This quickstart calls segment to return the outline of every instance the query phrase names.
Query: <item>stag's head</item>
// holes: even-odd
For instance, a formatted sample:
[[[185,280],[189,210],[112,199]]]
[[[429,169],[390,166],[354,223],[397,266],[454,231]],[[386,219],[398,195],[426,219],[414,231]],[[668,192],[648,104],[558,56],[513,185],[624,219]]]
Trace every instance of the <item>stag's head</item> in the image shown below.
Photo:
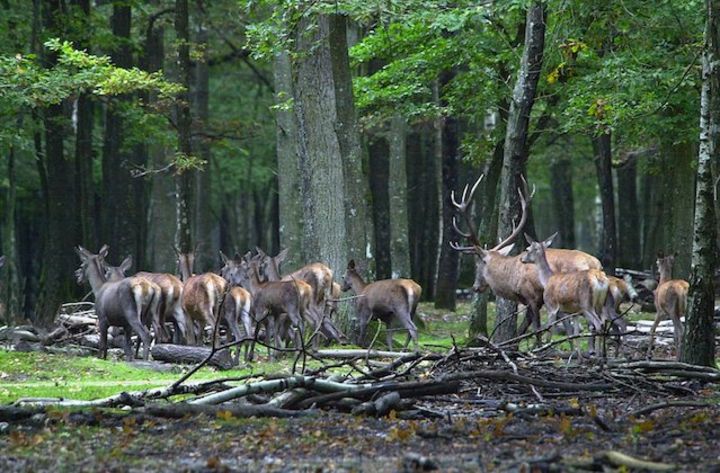
[[[81,246],[76,247],[75,250],[81,261],[81,265],[75,272],[75,274],[78,284],[82,284],[88,280],[89,273],[94,270],[99,276],[104,274],[106,265],[105,260],[109,251],[109,245],[103,245],[98,254],[93,254],[88,250]]]

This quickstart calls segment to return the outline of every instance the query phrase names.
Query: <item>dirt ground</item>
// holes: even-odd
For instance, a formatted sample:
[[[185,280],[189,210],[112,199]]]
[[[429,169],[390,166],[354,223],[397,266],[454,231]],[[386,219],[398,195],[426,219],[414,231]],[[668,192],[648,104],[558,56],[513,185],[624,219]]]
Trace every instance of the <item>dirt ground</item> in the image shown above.
[[[717,402],[717,393],[706,391],[715,404],[707,408],[676,407],[663,409],[643,417],[623,419],[622,414],[666,399],[607,399],[601,395],[578,411],[576,398],[552,401],[563,414],[545,411],[534,413],[525,406],[517,413],[498,412],[498,406],[489,407],[467,395],[464,403],[450,397],[419,404],[445,416],[435,420],[403,420],[393,414],[381,419],[360,417],[334,412],[317,412],[308,417],[289,419],[236,419],[221,412],[215,417],[197,416],[174,420],[160,419],[134,413],[71,413],[58,411],[41,414],[21,425],[2,425],[0,440],[0,471],[192,471],[342,472],[451,471],[589,471],[588,461],[602,451],[615,450],[641,459],[673,465],[671,471],[720,471],[720,407]],[[611,472],[614,468],[596,462],[596,467]]]

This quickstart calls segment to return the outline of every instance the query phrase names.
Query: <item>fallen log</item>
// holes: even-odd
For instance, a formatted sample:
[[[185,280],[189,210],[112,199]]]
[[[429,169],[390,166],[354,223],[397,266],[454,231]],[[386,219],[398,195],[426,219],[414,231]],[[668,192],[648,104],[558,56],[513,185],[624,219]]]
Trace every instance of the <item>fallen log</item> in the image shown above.
[[[356,349],[339,349],[335,350],[319,350],[313,353],[313,355],[319,358],[335,358],[339,359],[358,358],[400,358],[408,356],[409,352],[384,351],[378,350]]]
[[[180,418],[193,415],[203,414],[211,416],[230,416],[238,418],[259,417],[265,417],[286,418],[310,416],[316,414],[312,411],[297,411],[289,410],[267,405],[253,405],[227,406],[205,405],[182,403],[162,405],[153,405],[147,406],[141,411],[147,414],[157,417],[168,418]]]
[[[89,313],[77,314],[66,314],[62,313],[57,315],[55,322],[71,330],[77,330],[96,326],[97,322],[97,318],[89,315]]]
[[[195,346],[188,346],[169,344],[157,344],[152,347],[151,352],[152,356],[155,360],[181,364],[195,364],[204,361],[211,353],[211,348]],[[209,365],[214,366],[220,369],[230,369],[236,365],[228,349],[224,349],[215,352],[208,362]]]

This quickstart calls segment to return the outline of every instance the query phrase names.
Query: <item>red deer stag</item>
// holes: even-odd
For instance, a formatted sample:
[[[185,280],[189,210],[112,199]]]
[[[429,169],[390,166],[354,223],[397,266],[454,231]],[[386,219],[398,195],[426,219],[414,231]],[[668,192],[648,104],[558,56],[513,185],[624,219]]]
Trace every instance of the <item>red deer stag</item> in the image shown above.
[[[283,250],[274,257],[265,254],[260,248],[256,248],[261,269],[269,281],[279,281],[296,282],[301,294],[301,298],[305,305],[305,315],[315,330],[319,330],[327,339],[341,342],[345,341],[345,337],[332,322],[330,317],[333,313],[332,306],[328,305],[332,295],[333,287],[336,283],[332,282],[330,294],[324,295],[320,298],[316,297],[316,291],[310,283],[305,280],[295,278],[292,274],[302,274],[302,269],[284,277],[280,277],[279,266],[287,256],[288,250]],[[322,271],[315,273],[308,271],[306,275],[313,275],[307,279],[315,279],[315,276],[328,274]],[[313,347],[317,349],[317,338],[313,338]],[[324,266],[318,262],[307,267],[316,265]],[[323,306],[319,305],[318,300],[322,300]],[[326,281],[319,279],[322,283],[324,285]],[[328,271],[332,274],[331,270],[327,267]]]
[[[236,258],[232,260],[227,259],[222,271],[223,276],[228,280],[231,285],[239,285],[248,290],[252,296],[254,320],[265,327],[265,331],[270,359],[274,358],[274,353],[270,347],[280,348],[280,334],[290,330],[290,326],[297,328],[295,340],[295,346],[300,347],[302,343],[304,313],[307,302],[302,300],[303,292],[310,293],[299,288],[303,283],[299,281],[261,281],[259,274],[259,262],[255,259],[246,260]],[[251,358],[255,347],[250,347]]]
[[[343,281],[342,291],[353,290],[358,297],[355,303],[359,326],[359,344],[363,345],[369,321],[373,318],[381,319],[386,325],[386,332],[388,349],[393,349],[391,326],[399,324],[409,332],[404,346],[406,350],[412,338],[414,349],[418,349],[418,339],[417,328],[414,322],[416,311],[422,292],[421,286],[411,279],[389,279],[366,283],[357,270],[354,259],[349,261]]]
[[[131,340],[132,330],[136,332],[143,342],[143,358],[148,359],[151,339],[150,334],[145,327],[146,323],[153,315],[152,310],[157,307],[157,295],[155,291],[155,285],[147,279],[138,277],[128,277],[113,281],[107,281],[105,274],[105,259],[109,249],[105,244],[100,250],[98,254],[94,254],[81,246],[76,247],[76,251],[81,261],[81,267],[75,272],[79,285],[88,280],[92,288],[95,298],[95,308],[98,318],[98,325],[100,337],[98,346],[100,358],[106,358],[108,330],[110,326],[124,327],[125,341],[124,351],[128,362],[133,359]]]
[[[551,318],[556,318],[560,312],[567,314],[582,313],[586,318],[591,329],[596,333],[601,333],[606,318],[607,302],[612,303],[612,299],[608,298],[610,282],[604,272],[596,269],[577,271],[566,273],[554,272],[551,268],[546,255],[546,242],[538,242],[525,235],[530,245],[527,251],[520,257],[523,263],[532,263],[537,266],[540,282],[544,289],[543,300]],[[594,353],[594,338],[591,338],[590,351]]]
[[[687,306],[687,300],[689,285],[687,281],[679,279],[672,279],[672,266],[674,262],[675,255],[664,256],[658,253],[657,264],[660,275],[659,283],[654,292],[654,299],[656,310],[656,316],[650,332],[650,341],[648,350],[648,354],[652,353],[654,345],[655,332],[660,321],[671,317],[674,329],[674,339],[678,356],[682,351],[683,345],[684,327],[681,318],[685,315]]]
[[[467,231],[460,230],[454,218],[454,226],[457,233],[469,240],[470,246],[461,246],[456,243],[450,244],[455,250],[474,254],[476,258],[476,276],[473,288],[476,292],[482,292],[489,287],[496,296],[521,303],[526,306],[526,315],[519,329],[519,333],[523,335],[532,322],[536,335],[536,344],[541,344],[540,323],[540,310],[543,304],[543,289],[536,266],[522,263],[520,255],[510,256],[515,241],[521,232],[527,220],[527,209],[534,193],[530,193],[527,184],[524,180],[523,189],[519,189],[522,214],[519,222],[512,233],[490,249],[484,248],[480,242],[469,214],[472,198],[485,175],[481,175],[472,187],[465,186],[460,203],[453,192],[451,196],[453,204],[464,221]],[[577,250],[557,249],[547,249],[546,256],[553,272],[567,272],[602,268],[598,259],[586,253]],[[546,246],[550,245],[555,235],[543,242]]]
[[[193,275],[192,270],[194,263],[194,252],[184,253],[174,248],[178,258],[178,265],[184,285],[182,296],[182,307],[188,317],[188,325],[187,336],[189,344],[202,344],[205,326],[214,326],[219,315],[221,302],[227,286],[226,279],[214,273],[206,273],[198,275]]]

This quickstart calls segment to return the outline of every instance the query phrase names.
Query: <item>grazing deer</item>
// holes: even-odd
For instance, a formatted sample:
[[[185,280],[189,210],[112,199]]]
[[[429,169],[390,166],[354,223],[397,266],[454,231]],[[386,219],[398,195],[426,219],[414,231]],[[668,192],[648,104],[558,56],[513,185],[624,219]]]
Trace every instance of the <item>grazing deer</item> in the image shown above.
[[[180,279],[174,275],[167,273],[139,272],[135,276],[145,277],[159,286],[161,290],[161,295],[159,309],[160,324],[164,329],[166,321],[170,321],[173,325],[174,329],[172,339],[173,343],[180,344],[186,343],[188,328],[188,322],[185,314],[182,308],[182,299],[183,285]],[[165,333],[161,341],[167,341],[171,338]]]
[[[127,361],[133,360],[131,342],[132,329],[136,332],[143,342],[143,359],[148,359],[151,339],[150,334],[145,326],[157,304],[157,296],[154,284],[145,278],[131,277],[108,281],[105,275],[105,259],[109,249],[108,245],[103,245],[98,254],[94,254],[81,246],[76,247],[76,251],[81,260],[81,267],[75,272],[79,285],[88,280],[95,296],[95,309],[98,316],[98,325],[100,337],[98,346],[100,358],[107,358],[107,342],[108,330],[110,326],[123,327],[125,335],[125,344],[124,349]]]
[[[418,347],[417,327],[414,322],[416,311],[422,292],[421,286],[411,279],[389,279],[366,283],[357,270],[354,260],[350,260],[343,280],[342,291],[353,290],[358,297],[355,304],[359,325],[359,344],[363,345],[368,324],[371,318],[378,318],[386,324],[386,332],[388,349],[392,349],[392,335],[391,326],[398,323],[409,332],[404,346],[406,350],[411,338],[416,351]]]
[[[252,296],[254,318],[257,323],[264,325],[270,359],[274,358],[274,353],[269,347],[280,348],[280,334],[290,330],[291,325],[298,329],[295,339],[295,346],[299,348],[302,344],[304,312],[308,301],[303,301],[303,297],[308,297],[311,291],[300,289],[304,283],[300,281],[261,281],[259,274],[259,262],[255,259],[247,260],[236,258],[232,260],[227,259],[221,273],[226,280],[232,285],[239,285],[248,290]],[[251,357],[255,347],[250,347]],[[274,343],[269,342],[272,336]]]
[[[648,350],[648,355],[652,352],[654,344],[655,332],[660,321],[668,318],[672,318],[674,330],[674,339],[678,356],[682,351],[683,345],[684,327],[681,318],[685,315],[687,306],[687,300],[689,285],[688,281],[677,279],[672,279],[672,267],[676,255],[664,256],[658,253],[657,264],[660,275],[659,283],[654,292],[654,299],[656,310],[656,316],[650,332],[650,342]]]
[[[219,316],[221,302],[227,287],[227,281],[222,277],[211,272],[193,276],[192,268],[194,263],[194,252],[184,253],[174,248],[178,258],[178,264],[183,282],[182,307],[188,317],[188,325],[187,336],[189,344],[202,344],[204,328],[209,325],[213,327]]]
[[[320,298],[316,297],[316,291],[307,280],[298,279],[290,275],[281,278],[279,271],[279,264],[287,257],[288,249],[283,250],[274,257],[265,254],[260,248],[256,248],[260,265],[268,281],[281,281],[296,282],[305,308],[304,312],[313,329],[323,334],[327,339],[341,342],[345,341],[345,337],[332,322],[330,317],[334,313],[332,306],[328,306],[330,298],[324,295]],[[317,349],[317,338],[313,338],[313,348]],[[330,295],[332,295],[333,285],[340,287],[332,281]],[[311,271],[306,274],[315,274]],[[322,300],[322,307],[320,304],[319,300]],[[323,266],[319,263],[315,264]]]
[[[565,273],[553,272],[549,264],[546,254],[546,242],[538,242],[526,235],[529,245],[527,251],[521,255],[521,262],[526,263],[533,263],[537,266],[540,281],[544,289],[543,296],[544,303],[551,317],[556,318],[560,312],[567,314],[582,313],[586,318],[591,329],[596,333],[601,333],[607,314],[606,302],[612,303],[612,299],[608,298],[610,282],[603,271],[594,269]],[[594,353],[594,339],[591,338],[590,351]],[[570,323],[565,326],[570,328]]]
[[[522,264],[521,255],[509,256],[515,241],[521,232],[527,220],[527,208],[534,194],[530,192],[526,182],[523,189],[518,190],[522,210],[519,224],[515,226],[513,232],[489,250],[482,247],[469,214],[470,205],[477,188],[485,175],[481,175],[472,187],[466,186],[459,203],[453,191],[451,197],[453,204],[464,221],[468,232],[460,230],[456,219],[453,220],[455,230],[459,235],[468,239],[471,245],[466,247],[452,242],[451,247],[458,251],[474,254],[476,258],[476,275],[472,290],[482,293],[489,287],[496,296],[524,304],[526,308],[526,315],[519,329],[519,334],[523,334],[532,322],[536,335],[536,344],[541,344],[540,323],[540,310],[543,305],[543,287],[540,281],[538,270],[535,265]],[[600,261],[591,255],[578,250],[556,249],[548,248],[545,253],[552,272],[567,272],[602,268]],[[557,234],[556,233],[542,243],[547,247]]]

